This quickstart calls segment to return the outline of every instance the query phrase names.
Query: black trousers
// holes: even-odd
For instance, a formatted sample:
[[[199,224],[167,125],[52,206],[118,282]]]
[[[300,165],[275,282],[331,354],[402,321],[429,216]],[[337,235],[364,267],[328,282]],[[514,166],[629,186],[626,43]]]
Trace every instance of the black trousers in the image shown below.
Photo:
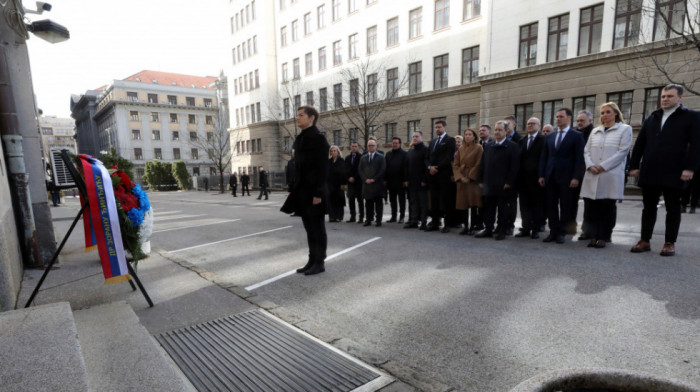
[[[303,213],[301,216],[303,224],[307,234],[307,241],[309,249],[309,261],[313,264],[323,264],[325,260],[327,247],[327,236],[325,227],[324,214],[314,211],[310,213]]]
[[[364,217],[364,205],[363,200],[361,194],[361,188],[357,189],[350,188],[355,186],[353,185],[348,185],[348,190],[347,195],[349,207],[350,215],[350,219],[355,219],[356,215],[356,211],[360,212],[359,213],[359,221],[362,221]],[[355,203],[357,203],[357,210],[356,209]]]
[[[540,187],[539,189],[533,190],[524,190],[519,192],[520,200],[520,211],[523,230],[528,231],[539,231],[540,227],[544,225],[545,197],[545,189]]]
[[[342,220],[344,216],[344,204],[342,201],[338,201],[334,202],[330,201],[328,206],[328,210],[329,220]],[[338,191],[341,192],[341,196],[343,191]]]
[[[548,182],[545,188],[546,198],[547,218],[549,222],[550,232],[554,235],[563,235],[567,234],[566,225],[572,222],[575,224],[575,217],[573,214],[573,199],[575,194],[575,190],[569,187],[569,182],[563,183],[559,183],[553,180]]]
[[[506,227],[513,230],[516,217],[517,219],[518,205],[517,196],[518,196],[517,192],[511,192],[510,199],[508,204],[509,212],[509,218],[508,223]]]
[[[237,196],[236,194],[237,188],[237,184],[233,184],[235,185],[231,185],[232,195],[232,196],[236,197]]]
[[[571,217],[572,219],[565,224],[565,229],[568,234],[576,234],[577,230],[577,221],[576,221],[578,213],[579,203],[581,189],[581,185],[579,182],[579,186],[575,188],[572,188],[573,192],[572,202],[571,209],[572,207]],[[582,224],[582,232],[584,231],[583,222]]]
[[[589,231],[586,233],[593,238],[599,240],[606,240],[610,238],[616,221],[616,215],[617,209],[616,205],[617,201],[616,199],[600,199],[596,200],[585,198],[585,212],[588,217],[587,225]]]
[[[496,220],[496,214],[498,214],[498,218],[497,220],[499,233],[505,234],[508,229],[508,224],[510,221],[510,206],[511,192],[506,192],[500,196],[484,196],[484,201],[483,218],[485,229],[488,231],[493,231]]]
[[[245,195],[247,191],[248,196],[250,196],[249,188],[248,184],[243,184],[242,186],[242,190],[241,192],[242,196],[246,196]]]
[[[373,219],[377,222],[381,222],[383,213],[383,199],[381,196],[373,199],[365,199],[366,216],[366,220],[370,223]],[[376,220],[375,217],[375,210],[376,212]]]
[[[267,186],[265,185],[261,185],[260,188],[260,192],[258,198],[259,199],[261,199],[264,194],[266,200],[267,198],[268,200],[268,193]]]
[[[406,205],[406,189],[401,186],[395,187],[388,188],[389,199],[391,208],[391,219],[397,219],[397,212],[400,219],[404,219],[405,215]]]
[[[483,226],[483,218],[481,208],[477,207],[472,207],[466,210],[462,210],[456,209],[456,214],[458,221],[458,223],[462,223],[464,228],[467,229],[474,230],[478,227]],[[469,224],[469,216],[471,212],[471,227]]]
[[[664,187],[653,185],[646,185],[642,187],[643,202],[641,239],[648,242],[651,239],[657,216],[657,205],[662,194],[664,198],[666,210],[666,221],[665,242],[675,243],[677,239],[681,220],[681,189]]]
[[[694,176],[692,180],[688,182],[687,187],[683,190],[681,202],[682,206],[687,207],[689,204],[691,208],[697,207],[700,197],[700,175]]]
[[[415,223],[419,223],[424,224],[427,222],[428,210],[428,193],[427,188],[423,187],[417,189],[409,189],[409,221]]]
[[[455,207],[456,188],[455,184],[451,182],[449,173],[438,172],[429,180],[430,200],[430,215],[432,220],[432,224],[439,226],[442,217],[451,215],[454,211]],[[454,194],[450,195],[451,188],[454,188]]]

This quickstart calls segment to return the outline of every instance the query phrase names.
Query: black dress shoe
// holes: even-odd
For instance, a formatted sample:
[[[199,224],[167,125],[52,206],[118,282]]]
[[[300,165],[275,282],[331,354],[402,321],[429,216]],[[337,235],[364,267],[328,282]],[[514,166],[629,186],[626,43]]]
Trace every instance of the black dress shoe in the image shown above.
[[[450,229],[446,226],[444,227],[439,231],[442,233],[446,233],[450,232]]]
[[[371,221],[367,220],[363,225],[365,227],[369,226],[371,225]]]
[[[418,228],[418,224],[415,222],[408,222],[402,227],[405,229],[407,229]]]
[[[404,219],[402,216],[398,221],[399,224],[404,223]]]
[[[578,241],[595,240],[594,238],[584,233],[578,237]]]
[[[507,229],[507,230],[505,234],[511,236],[514,234],[514,228],[511,228]]]
[[[554,235],[550,233],[544,240],[543,238],[543,242],[547,243],[555,241],[555,237]]]
[[[538,232],[533,230],[530,235],[530,238],[533,239],[539,239],[540,237]]]
[[[530,230],[521,230],[519,233],[514,235],[514,237],[518,238],[529,237],[530,235]]]
[[[304,273],[310,269],[313,265],[313,263],[310,259],[305,266],[296,270],[297,273]]]
[[[423,223],[418,227],[419,229],[419,230],[423,231],[427,231],[427,225],[424,223]]]
[[[376,222],[375,226],[377,227],[381,227],[382,226],[382,222]]]
[[[493,232],[490,230],[484,230],[474,235],[475,238],[489,238],[493,237]]]
[[[356,219],[354,218],[350,218],[350,219],[345,222],[347,223],[351,223],[356,222]]]
[[[561,244],[565,243],[565,236],[564,234],[560,234],[556,236],[555,241],[557,244]]]
[[[426,232],[434,231],[438,231],[440,229],[437,226],[433,225],[427,225],[425,229]]]
[[[313,275],[324,272],[325,270],[324,264],[320,263],[319,264],[315,264],[310,268],[306,271],[305,270],[304,275]]]
[[[590,239],[589,244],[588,242],[587,247],[594,248],[596,246],[597,240],[595,239]],[[580,241],[580,238],[579,239]]]
[[[389,223],[392,223],[397,221],[395,217],[390,218],[387,222]]]
[[[470,235],[472,234],[471,230],[466,227],[459,232],[459,235]]]
[[[606,243],[605,240],[596,240],[595,246],[593,247],[600,249],[604,248],[606,247]]]
[[[359,224],[360,224],[364,223],[364,219],[360,218],[357,222]]]
[[[503,233],[499,233],[495,235],[495,240],[500,241],[500,240],[504,240],[506,237],[507,236]]]

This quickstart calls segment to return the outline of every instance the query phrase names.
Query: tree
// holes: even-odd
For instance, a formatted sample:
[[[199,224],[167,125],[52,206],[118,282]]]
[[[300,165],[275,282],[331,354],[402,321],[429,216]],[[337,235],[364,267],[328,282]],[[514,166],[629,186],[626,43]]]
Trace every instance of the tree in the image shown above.
[[[134,179],[132,171],[134,166],[132,162],[118,155],[117,151],[113,146],[109,152],[101,153],[100,159],[103,163],[106,168],[110,168],[114,166],[123,171],[130,178]]]
[[[652,20],[653,31],[640,32],[640,37],[648,37],[657,41],[641,40],[641,45],[635,47],[635,57],[634,61],[618,64],[618,68],[624,77],[646,85],[657,86],[671,83],[681,85],[691,94],[700,95],[700,75],[697,71],[700,60],[700,24],[699,1],[682,1],[670,3],[668,1],[654,0],[650,5],[642,6],[642,13],[647,16],[646,20]]]
[[[185,163],[182,161],[177,161],[172,165],[173,175],[178,184],[180,189],[187,190],[191,189],[190,176],[189,172],[187,170]]]
[[[217,171],[220,177],[220,194],[226,190],[223,184],[224,173],[229,167],[232,157],[230,137],[227,127],[227,120],[224,110],[220,109],[214,121],[214,131],[207,131],[204,136],[198,134],[193,143],[196,147],[204,151],[210,163]]]
[[[145,164],[145,173],[143,177],[144,181],[154,190],[170,190],[173,184],[176,184],[176,180],[173,176],[173,166],[170,162],[152,161],[147,161]]]
[[[277,122],[281,137],[288,136],[292,142],[297,136],[301,130],[296,125],[295,119],[297,106],[301,106],[302,97],[306,98],[303,94],[310,92],[314,90],[308,90],[305,84],[299,78],[294,80],[282,83],[276,97],[266,102],[267,113],[270,113],[271,120]],[[285,146],[287,148],[291,149],[291,146]],[[307,98],[306,104],[309,103]]]

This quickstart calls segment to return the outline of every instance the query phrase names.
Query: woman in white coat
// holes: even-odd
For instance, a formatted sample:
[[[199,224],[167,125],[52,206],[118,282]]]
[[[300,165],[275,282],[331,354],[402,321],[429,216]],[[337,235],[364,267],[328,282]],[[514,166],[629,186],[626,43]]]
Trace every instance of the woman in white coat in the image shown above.
[[[615,220],[616,210],[616,201],[624,198],[625,162],[632,143],[632,128],[625,123],[621,111],[615,103],[609,102],[601,106],[600,125],[592,130],[584,150],[586,169],[582,185],[581,196],[589,200],[592,237],[588,247],[604,248],[606,243],[605,239],[610,238]]]

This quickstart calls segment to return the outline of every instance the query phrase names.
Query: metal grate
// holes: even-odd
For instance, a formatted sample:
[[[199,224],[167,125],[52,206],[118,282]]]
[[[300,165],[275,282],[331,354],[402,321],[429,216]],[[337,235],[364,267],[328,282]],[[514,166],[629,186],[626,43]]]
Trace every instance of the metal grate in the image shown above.
[[[195,387],[200,391],[351,391],[383,376],[356,360],[346,356],[260,310],[255,310],[156,335],[156,338]]]

